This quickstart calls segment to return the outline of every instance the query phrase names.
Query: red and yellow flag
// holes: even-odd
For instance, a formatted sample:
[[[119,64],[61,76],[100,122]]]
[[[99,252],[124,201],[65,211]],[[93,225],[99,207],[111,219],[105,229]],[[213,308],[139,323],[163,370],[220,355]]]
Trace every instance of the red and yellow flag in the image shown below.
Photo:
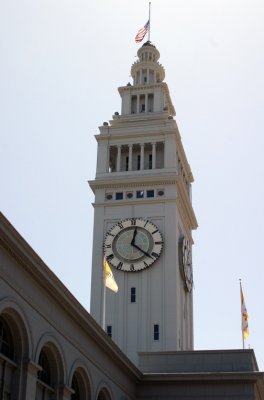
[[[242,331],[243,337],[244,339],[248,338],[249,334],[249,329],[248,322],[249,316],[246,308],[242,286],[240,286],[241,302],[241,309],[242,327]]]
[[[104,275],[104,280],[105,286],[116,293],[118,290],[118,286],[116,282],[113,274],[109,264],[105,257],[104,258],[104,263],[103,267]]]

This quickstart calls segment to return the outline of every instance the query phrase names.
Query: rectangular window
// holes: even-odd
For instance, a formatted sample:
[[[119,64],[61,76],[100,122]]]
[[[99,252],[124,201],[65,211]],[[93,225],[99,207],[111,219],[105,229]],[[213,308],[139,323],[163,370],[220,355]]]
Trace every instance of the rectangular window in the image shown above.
[[[116,192],[115,196],[116,200],[122,200],[123,198],[123,192]]]
[[[147,190],[147,197],[154,197],[154,190]]]
[[[111,325],[107,325],[107,327],[106,332],[109,337],[112,338],[112,326]]]
[[[154,341],[158,341],[159,339],[159,324],[154,324],[153,336],[154,340]]]
[[[141,156],[139,155],[137,155],[137,170],[140,170],[140,165],[141,161],[140,163],[141,160]]]
[[[152,169],[152,154],[149,154],[149,169]]]
[[[129,158],[127,155],[125,161],[126,161],[125,170],[128,171],[129,167]]]
[[[144,198],[144,191],[137,191],[136,193],[136,197],[139,198]]]
[[[131,303],[135,303],[136,301],[136,288],[134,287],[131,288],[130,299]]]

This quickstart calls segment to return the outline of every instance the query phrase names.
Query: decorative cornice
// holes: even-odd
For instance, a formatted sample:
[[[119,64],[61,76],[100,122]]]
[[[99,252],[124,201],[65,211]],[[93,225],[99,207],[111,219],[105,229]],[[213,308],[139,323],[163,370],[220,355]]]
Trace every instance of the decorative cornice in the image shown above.
[[[187,176],[190,182],[193,182],[194,180],[192,172],[186,156],[182,143],[181,138],[181,136],[178,130],[177,129],[176,136],[176,140],[177,150],[182,163]]]
[[[139,187],[137,188],[152,186],[156,186],[175,185],[177,181],[164,181],[160,180],[155,182],[146,181],[148,182],[143,182],[119,183],[114,183],[104,184],[100,183],[96,184],[92,184],[89,180],[89,184],[93,191],[97,189],[121,189],[134,188]]]
[[[111,139],[111,141],[118,139],[118,140],[122,139],[126,140],[130,138],[134,139],[138,137],[146,138],[146,135],[155,136],[163,136],[168,134],[175,135],[175,120],[168,120],[167,116],[164,117],[163,114],[159,114],[159,118],[154,118],[150,120],[145,119],[141,118],[140,130],[138,124],[138,120],[134,120],[129,117],[131,116],[121,116],[119,120],[112,120],[113,124],[107,127],[100,127],[100,134],[94,136],[98,142],[102,140],[107,140]]]
[[[133,199],[124,199],[122,200],[122,204],[127,205],[138,205],[140,201],[140,204],[151,204],[155,203],[155,204],[159,203],[161,204],[165,203],[165,204],[169,203],[173,203],[176,204],[176,199],[170,199],[163,197],[159,197],[157,198],[153,198]],[[116,205],[116,201],[114,200],[112,201],[110,200],[108,201],[93,203],[92,204],[94,208],[98,208],[107,206],[109,206],[107,207]]]
[[[188,236],[188,239],[191,239],[191,243],[192,242],[192,238],[190,238],[191,226],[187,218],[186,211],[185,213],[185,208],[182,201],[181,196],[177,197],[177,205],[179,212],[180,218],[181,216],[181,221],[184,227],[185,232]]]
[[[152,176],[154,175],[148,176],[147,175],[141,176],[130,176],[122,177],[119,175],[115,177],[108,177],[104,179],[96,179],[88,182],[92,190],[94,191],[98,189],[109,189],[137,187],[145,187],[150,185],[154,186],[175,185],[178,177],[174,175],[173,177],[159,176]]]
[[[129,92],[147,90],[145,89],[149,89],[153,90],[155,88],[163,88],[168,89],[167,84],[164,82],[159,82],[157,83],[149,83],[136,85],[126,86],[122,86],[118,88],[118,90],[120,94],[127,91]]]
[[[186,190],[185,186],[181,177],[180,176],[177,180],[178,195],[177,200],[183,216],[183,221],[185,224],[185,221],[188,222],[188,229],[190,230],[194,230],[198,228],[198,224],[189,198]]]
[[[179,373],[143,373],[142,384],[147,383],[154,383],[165,384],[169,382],[184,382],[186,383],[197,382],[201,385],[210,382],[215,382],[227,383],[231,381],[239,382],[241,383],[250,381],[251,382],[263,381],[264,377],[264,372],[246,372],[244,371],[238,372],[201,372]]]

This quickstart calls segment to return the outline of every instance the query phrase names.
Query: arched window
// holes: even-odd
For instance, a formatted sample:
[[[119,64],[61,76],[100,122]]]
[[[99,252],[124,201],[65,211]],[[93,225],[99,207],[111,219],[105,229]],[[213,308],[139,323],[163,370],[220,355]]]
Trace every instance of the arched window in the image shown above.
[[[73,376],[72,383],[72,388],[74,391],[74,392],[71,397],[71,400],[79,400],[81,399],[81,395],[79,386],[78,381],[76,374]]]
[[[56,362],[54,354],[49,346],[44,346],[41,350],[39,355],[38,362],[40,369],[38,373],[37,387],[36,392],[36,396],[35,400],[50,400],[56,397],[56,389],[58,381],[58,374]]]
[[[2,315],[0,318],[0,399],[11,399],[15,398],[18,393],[19,389],[19,385],[21,377],[20,372],[21,374],[20,366],[17,362],[21,356],[21,343],[20,338],[18,333],[18,329],[13,320],[7,315]]]
[[[13,339],[10,328],[9,327],[5,320],[1,317],[0,318],[0,353],[4,354],[7,358],[13,359],[14,357],[14,350]]]
[[[47,355],[44,349],[42,349],[40,353],[39,360],[39,362],[38,362],[42,369],[38,373],[38,379],[45,383],[49,385],[51,385],[51,372],[49,360]]]
[[[104,389],[101,389],[98,395],[97,400],[111,400],[111,397],[107,389],[106,388],[102,388]]]
[[[80,367],[76,369],[72,378],[71,388],[75,391],[74,392],[71,397],[71,400],[86,400],[91,399],[91,396],[90,383],[87,375],[83,368]]]

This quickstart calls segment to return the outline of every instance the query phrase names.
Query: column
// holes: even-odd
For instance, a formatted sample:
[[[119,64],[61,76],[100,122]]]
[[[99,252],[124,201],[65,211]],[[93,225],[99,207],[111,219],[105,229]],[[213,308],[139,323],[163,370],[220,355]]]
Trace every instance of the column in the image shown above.
[[[177,164],[175,155],[177,151],[176,142],[175,138],[171,135],[167,134],[165,134],[164,154],[164,168],[177,168]]]
[[[155,169],[156,167],[156,142],[152,142],[152,169]]]
[[[108,159],[108,139],[104,140],[103,140],[98,143],[97,161],[97,165],[96,172],[98,174],[109,172],[108,168],[109,164],[107,161]]]
[[[117,145],[117,156],[116,171],[119,172],[120,172],[121,168],[121,145]]]
[[[139,108],[140,98],[139,94],[137,94],[137,98],[136,111],[138,114],[140,112]]]
[[[129,144],[128,147],[129,145],[129,155],[128,166],[128,170],[131,171],[132,169],[132,154],[133,144]]]
[[[141,143],[140,146],[141,153],[140,154],[140,170],[144,170],[144,143]]]
[[[148,112],[148,94],[145,94],[145,112]]]

